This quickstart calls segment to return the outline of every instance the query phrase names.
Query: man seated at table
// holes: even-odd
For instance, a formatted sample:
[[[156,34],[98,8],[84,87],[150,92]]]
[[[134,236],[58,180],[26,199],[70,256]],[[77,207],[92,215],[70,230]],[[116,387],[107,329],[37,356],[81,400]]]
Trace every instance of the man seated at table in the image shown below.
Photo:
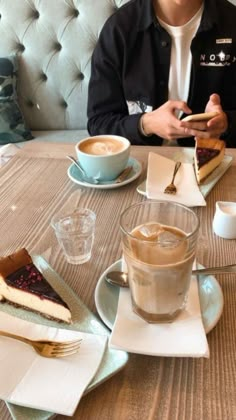
[[[117,134],[128,138],[132,144],[143,145],[171,145],[194,146],[194,137],[208,138],[215,137],[224,139],[228,147],[236,147],[236,51],[235,47],[236,31],[236,7],[226,0],[131,0],[110,17],[103,27],[92,58],[91,78],[89,85],[88,112],[88,129],[91,135],[106,134]],[[217,111],[218,115],[207,122],[182,122],[181,118],[187,114]]]

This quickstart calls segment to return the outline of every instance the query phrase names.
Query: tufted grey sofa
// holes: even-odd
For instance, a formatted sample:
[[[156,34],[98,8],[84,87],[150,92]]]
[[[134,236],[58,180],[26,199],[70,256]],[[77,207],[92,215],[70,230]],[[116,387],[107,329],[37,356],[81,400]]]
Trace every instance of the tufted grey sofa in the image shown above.
[[[90,74],[90,68],[91,56],[99,35],[100,30],[107,19],[117,8],[124,4],[129,0],[0,0],[0,56],[6,56],[17,53],[19,57],[19,70],[17,86],[18,101],[26,122],[37,140],[57,142],[64,141],[76,141],[88,135],[86,128],[87,122],[86,112],[87,106],[87,91]]]

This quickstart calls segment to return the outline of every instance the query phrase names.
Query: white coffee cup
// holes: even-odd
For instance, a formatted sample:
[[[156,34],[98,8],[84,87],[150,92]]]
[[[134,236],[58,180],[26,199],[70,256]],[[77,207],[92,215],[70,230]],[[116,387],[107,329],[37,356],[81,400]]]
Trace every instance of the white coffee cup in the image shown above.
[[[215,234],[223,238],[228,239],[236,239],[236,202],[231,202],[217,201],[216,203],[216,207],[215,214],[213,220],[213,230]]]
[[[79,163],[86,173],[87,176],[95,178],[100,181],[112,181],[126,168],[130,154],[130,144],[129,140],[121,136],[109,135],[100,135],[86,138],[78,142],[75,147],[76,152]]]

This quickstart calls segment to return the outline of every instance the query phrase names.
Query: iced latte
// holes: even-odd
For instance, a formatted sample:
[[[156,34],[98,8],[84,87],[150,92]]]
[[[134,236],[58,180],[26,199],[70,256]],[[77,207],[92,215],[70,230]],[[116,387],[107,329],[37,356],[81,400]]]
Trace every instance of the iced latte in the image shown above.
[[[173,320],[185,306],[190,283],[192,267],[195,256],[195,249],[198,226],[197,216],[190,210],[174,203],[158,202],[145,202],[131,207],[125,211],[121,217],[121,225],[123,233],[123,246],[124,258],[127,265],[133,310],[148,322],[167,322]],[[196,228],[193,235],[194,224],[190,225],[192,217]],[[124,228],[130,229],[125,232]]]

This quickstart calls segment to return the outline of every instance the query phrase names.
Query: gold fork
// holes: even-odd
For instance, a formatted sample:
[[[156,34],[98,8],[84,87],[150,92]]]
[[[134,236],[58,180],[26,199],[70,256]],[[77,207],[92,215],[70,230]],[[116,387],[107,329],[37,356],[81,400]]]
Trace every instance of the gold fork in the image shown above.
[[[44,357],[52,358],[56,358],[63,357],[75,354],[79,350],[82,339],[75,340],[69,341],[61,342],[46,340],[33,340],[20,336],[7,332],[0,330],[0,335],[21,341],[32,346],[38,354]]]
[[[177,190],[177,189],[174,183],[175,177],[181,165],[181,162],[176,162],[174,169],[173,176],[170,184],[165,188],[164,193],[171,194],[176,194]]]

